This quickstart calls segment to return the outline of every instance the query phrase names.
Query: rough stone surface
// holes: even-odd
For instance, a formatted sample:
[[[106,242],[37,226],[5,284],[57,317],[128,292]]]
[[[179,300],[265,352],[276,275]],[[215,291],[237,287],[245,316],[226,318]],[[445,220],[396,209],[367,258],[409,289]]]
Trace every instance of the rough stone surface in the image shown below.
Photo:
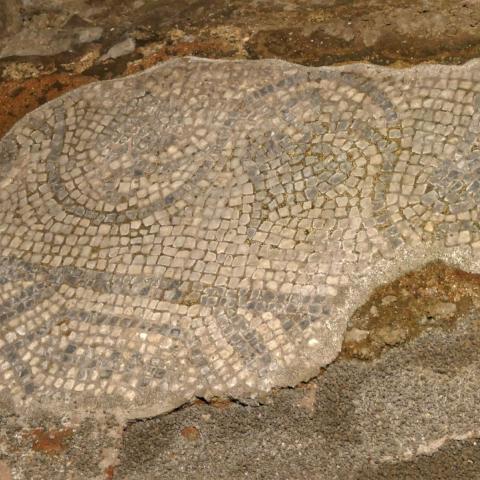
[[[0,142],[0,274],[1,278],[0,393],[13,399],[19,410],[36,404],[48,396],[52,408],[92,405],[116,405],[127,416],[150,415],[171,409],[195,396],[249,397],[312,377],[338,355],[349,316],[377,285],[435,258],[478,272],[480,233],[478,216],[479,186],[478,155],[480,68],[476,62],[463,67],[421,67],[401,72],[360,65],[338,68],[304,68],[280,62],[217,62],[186,59],[166,63],[137,76],[83,87],[55,100],[23,118]]]
[[[75,88],[80,80],[107,79],[137,72],[172,57],[191,55],[202,57],[244,59],[277,58],[307,65],[316,66],[358,61],[403,66],[424,62],[461,63],[480,55],[480,12],[478,0],[423,0],[420,6],[418,0],[333,0],[313,2],[309,0],[156,0],[106,0],[94,2],[90,0],[0,0],[0,125],[1,136],[24,114],[22,110],[8,106],[28,91],[30,111],[62,91]],[[135,51],[114,59],[105,57],[106,51],[126,38],[135,39]],[[62,89],[55,88],[56,80],[61,77]],[[45,84],[51,86],[45,95]]]

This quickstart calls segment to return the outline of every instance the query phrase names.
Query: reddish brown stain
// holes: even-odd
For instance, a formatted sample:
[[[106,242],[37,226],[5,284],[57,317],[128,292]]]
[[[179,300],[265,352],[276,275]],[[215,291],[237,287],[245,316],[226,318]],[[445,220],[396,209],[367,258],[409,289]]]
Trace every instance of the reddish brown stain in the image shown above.
[[[67,441],[73,434],[73,430],[68,428],[59,430],[49,430],[47,431],[41,428],[36,428],[30,432],[33,439],[33,443],[32,450],[49,455],[58,455],[64,452],[67,447]]]
[[[133,74],[141,71],[151,67],[160,62],[166,61],[170,58],[165,51],[165,49],[162,49],[148,56],[147,56],[136,62],[129,64],[126,71],[126,74]]]
[[[0,83],[0,137],[4,135],[13,125],[19,119],[42,104],[57,97],[62,94],[68,91],[95,80],[94,77],[79,75],[53,74],[30,79],[23,81],[11,81]]]
[[[210,402],[210,404],[214,407],[219,410],[224,410],[228,409],[232,406],[233,402],[227,399],[215,399]]]
[[[111,480],[114,478],[115,468],[113,465],[109,465],[104,471],[105,475],[105,477],[107,480]]]
[[[196,427],[192,426],[188,426],[183,428],[180,433],[184,439],[191,441],[195,441],[199,439],[200,437],[200,432]]]

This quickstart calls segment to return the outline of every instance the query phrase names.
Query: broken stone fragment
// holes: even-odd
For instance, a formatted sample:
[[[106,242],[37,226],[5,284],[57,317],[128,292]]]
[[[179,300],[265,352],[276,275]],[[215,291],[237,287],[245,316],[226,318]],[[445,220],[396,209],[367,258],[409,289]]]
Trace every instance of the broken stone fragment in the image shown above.
[[[107,53],[100,57],[100,61],[104,61],[110,59],[115,59],[127,55],[131,53],[135,50],[135,40],[131,38],[127,38],[127,39],[123,41],[112,46],[107,52]]]
[[[187,426],[182,429],[180,433],[183,438],[189,441],[195,441],[199,439],[201,435],[200,436],[200,431],[194,426]]]
[[[89,43],[97,41],[102,37],[103,31],[102,27],[88,27],[80,29],[77,33],[77,43],[80,44]]]

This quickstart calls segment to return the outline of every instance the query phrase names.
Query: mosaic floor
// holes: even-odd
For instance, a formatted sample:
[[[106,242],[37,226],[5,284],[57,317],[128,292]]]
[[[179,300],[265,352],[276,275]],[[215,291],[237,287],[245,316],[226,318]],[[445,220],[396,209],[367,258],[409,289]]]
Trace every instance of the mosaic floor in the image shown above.
[[[280,385],[293,385],[314,375],[338,355],[349,316],[375,286],[432,258],[441,258],[472,271],[480,271],[480,221],[477,206],[480,199],[480,63],[459,67],[426,66],[404,71],[360,65],[332,68],[307,68],[275,61],[229,62],[181,59],[170,61],[138,75],[83,87],[51,102],[26,116],[0,141],[0,392],[21,407],[46,401],[62,409],[83,403],[114,404],[127,412],[159,412],[179,405],[193,396],[251,396]]]

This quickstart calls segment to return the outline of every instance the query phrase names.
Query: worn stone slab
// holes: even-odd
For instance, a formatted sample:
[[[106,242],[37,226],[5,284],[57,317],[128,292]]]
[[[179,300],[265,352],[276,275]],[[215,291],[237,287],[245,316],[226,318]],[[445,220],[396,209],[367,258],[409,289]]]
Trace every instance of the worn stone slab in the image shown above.
[[[173,408],[195,396],[254,397],[276,386],[294,385],[313,376],[338,355],[348,318],[374,287],[430,260],[441,259],[471,271],[480,272],[480,226],[477,206],[480,198],[480,63],[474,62],[461,67],[422,66],[400,72],[361,64],[330,68],[308,68],[277,61],[208,61],[193,58],[170,61],[137,75],[82,87],[45,105],[23,118],[0,142],[0,394],[22,412],[43,404],[59,411],[86,406],[114,407],[126,417],[153,415]]]

